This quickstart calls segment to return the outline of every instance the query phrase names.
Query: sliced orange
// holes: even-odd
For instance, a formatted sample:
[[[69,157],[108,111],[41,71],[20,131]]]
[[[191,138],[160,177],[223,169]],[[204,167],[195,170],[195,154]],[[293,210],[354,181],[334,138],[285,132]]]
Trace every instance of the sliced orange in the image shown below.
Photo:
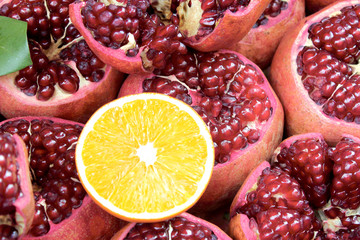
[[[153,222],[168,219],[185,211],[195,204],[206,188],[211,176],[214,163],[214,150],[211,136],[206,125],[196,111],[182,101],[165,95],[154,93],[142,93],[121,98],[113,101],[100,108],[90,119],[86,124],[79,138],[76,148],[76,165],[81,182],[88,193],[101,207],[113,215],[128,221],[139,222]]]

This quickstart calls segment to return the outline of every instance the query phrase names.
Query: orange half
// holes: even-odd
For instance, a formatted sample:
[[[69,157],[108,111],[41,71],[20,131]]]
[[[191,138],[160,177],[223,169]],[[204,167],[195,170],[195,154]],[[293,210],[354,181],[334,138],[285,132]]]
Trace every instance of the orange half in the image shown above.
[[[214,150],[211,136],[205,123],[193,108],[179,100],[162,94],[152,93],[144,93],[123,97],[113,101],[101,107],[90,119],[86,124],[79,138],[76,148],[76,165],[81,182],[89,195],[104,209],[113,215],[128,221],[139,222],[154,222],[171,218],[185,211],[195,204],[205,190],[211,177],[214,161]]]

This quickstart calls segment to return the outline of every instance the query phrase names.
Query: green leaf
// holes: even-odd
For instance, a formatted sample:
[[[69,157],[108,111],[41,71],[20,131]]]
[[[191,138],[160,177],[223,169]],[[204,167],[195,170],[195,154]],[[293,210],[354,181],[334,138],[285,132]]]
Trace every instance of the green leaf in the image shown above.
[[[11,18],[0,16],[0,76],[8,74],[24,68],[32,64],[30,53],[27,40],[27,23],[23,21],[17,20]]]

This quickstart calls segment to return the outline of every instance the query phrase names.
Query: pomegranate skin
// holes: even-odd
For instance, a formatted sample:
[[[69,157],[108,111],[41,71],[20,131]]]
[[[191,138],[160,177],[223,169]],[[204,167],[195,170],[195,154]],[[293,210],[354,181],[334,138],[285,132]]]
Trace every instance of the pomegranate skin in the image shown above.
[[[21,239],[42,240],[64,239],[73,240],[92,240],[109,239],[119,229],[127,223],[114,217],[100,208],[87,194],[84,198],[80,207],[72,210],[71,216],[56,224],[50,221],[49,220],[50,228],[48,233],[42,236],[33,236],[28,233]],[[10,121],[15,121],[21,119],[29,121],[37,119],[42,120],[44,119],[52,121],[55,123],[77,125],[83,126],[83,124],[68,120],[52,117],[40,117],[29,116],[25,117],[19,117],[10,119],[0,122],[0,126]],[[34,216],[35,207],[32,204],[33,208],[28,210]],[[34,197],[31,198],[34,202]],[[30,185],[31,181],[29,181]]]
[[[237,193],[230,207],[230,218],[231,218],[229,226],[229,232],[230,236],[234,239],[241,240],[256,240],[260,238],[256,233],[257,223],[251,219],[251,220],[244,214],[236,214],[236,210],[237,206],[241,205],[245,200],[246,193],[257,183],[258,178],[261,174],[264,169],[270,166],[269,162],[265,161],[255,168],[248,176],[246,180]]]
[[[20,236],[24,234],[28,231],[31,226],[34,214],[35,206],[34,198],[32,188],[30,176],[29,167],[28,155],[26,147],[23,141],[16,133],[13,137],[18,147],[19,152],[19,156],[17,157],[17,161],[19,165],[18,175],[20,176],[20,187],[23,194],[22,197],[18,198],[14,203],[16,210],[17,218],[21,217],[23,226],[23,231],[24,232],[20,233],[19,232]]]
[[[343,134],[351,134],[356,137],[360,137],[360,125],[353,122],[348,122],[328,116],[321,110],[321,106],[317,105],[309,96],[301,80],[301,76],[298,74],[296,60],[300,51],[308,37],[308,29],[311,24],[315,23],[347,6],[355,5],[360,3],[360,1],[353,0],[349,1],[344,0],[329,6],[314,14],[302,20],[296,28],[288,32],[281,41],[272,61],[270,73],[270,81],[275,91],[278,95],[283,105],[285,112],[285,125],[287,132],[290,136],[303,133],[311,132],[315,130],[323,135],[324,139],[331,145],[339,141]]]
[[[91,240],[110,239],[113,234],[119,229],[127,223],[114,217],[109,214],[103,210],[88,196],[86,196],[83,201],[82,205],[79,209],[75,209],[70,217],[58,224],[50,223],[50,230],[45,236],[36,237],[28,235],[23,238],[25,240],[50,240],[57,239],[80,240]]]
[[[265,160],[270,159],[273,151],[281,141],[284,123],[284,114],[282,105],[269,84],[266,84],[266,90],[272,104],[273,110],[272,115],[264,128],[258,141],[244,149],[232,152],[229,161],[214,166],[213,173],[207,188],[202,196],[190,211],[195,214],[205,211],[211,211],[220,207],[230,202],[233,198],[243,182],[252,169],[256,167],[260,162]],[[152,74],[140,74],[138,75],[129,75],[122,85],[118,97],[139,93],[143,92],[142,83],[145,78],[149,78],[153,76]],[[237,53],[236,55],[246,64],[250,64],[266,79],[261,70],[249,60]],[[192,95],[194,105],[198,104],[197,96]],[[232,52],[223,49],[221,52]]]
[[[200,38],[200,40],[196,40],[194,36],[186,38],[184,42],[191,47],[199,51],[205,52],[214,51],[225,48],[233,44],[234,40],[238,41],[242,39],[250,30],[267,6],[271,0],[251,0],[249,4],[246,9],[240,12],[232,13],[229,9],[224,13],[224,17],[220,20],[213,32],[205,37]],[[242,26],[239,30],[239,23]]]
[[[13,83],[16,73],[14,73],[0,77],[0,95],[2,96],[0,99],[0,113],[6,118],[12,118],[22,116],[48,116],[57,117],[83,123],[87,121],[88,119],[99,107],[115,98],[117,94],[124,77],[124,75],[113,68],[107,66],[106,68],[104,77],[101,81],[90,83],[86,86],[81,87],[77,92],[60,98],[57,96],[50,100],[46,101],[40,101],[36,99],[36,96],[28,96],[22,93]]]
[[[268,21],[265,25],[261,25],[256,28],[252,28],[242,40],[230,47],[226,47],[226,48],[240,53],[255,63],[262,69],[267,68],[271,63],[272,58],[282,38],[288,30],[294,28],[305,16],[305,4],[304,0],[290,0],[288,3],[288,7],[286,10],[282,10],[278,16],[274,17],[268,17]]]
[[[200,224],[205,227],[211,229],[213,233],[217,236],[217,239],[226,240],[231,240],[231,239],[228,235],[215,225],[204,220],[200,218],[194,216],[186,212],[184,212],[177,216],[182,217],[191,222]],[[110,239],[113,240],[121,240],[125,238],[129,232],[136,224],[137,223],[129,223],[125,226]]]
[[[112,49],[104,46],[94,39],[91,31],[87,28],[85,26],[82,19],[81,10],[87,3],[78,1],[73,3],[69,5],[69,12],[70,18],[72,22],[76,28],[85,39],[90,48],[102,61],[123,72],[129,74],[133,73],[148,72],[143,66],[141,57],[140,57],[143,47],[139,49],[139,53],[135,56],[131,57],[126,56],[126,54],[123,50],[119,49]],[[106,52],[108,54],[102,54]]]
[[[308,13],[314,13],[318,11],[326,6],[331,4],[339,0],[306,0],[306,9]]]

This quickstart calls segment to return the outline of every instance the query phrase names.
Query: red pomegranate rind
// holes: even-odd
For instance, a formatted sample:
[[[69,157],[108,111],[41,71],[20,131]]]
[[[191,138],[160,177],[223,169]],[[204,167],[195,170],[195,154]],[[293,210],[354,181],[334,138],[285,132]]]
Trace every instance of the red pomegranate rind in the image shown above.
[[[314,13],[327,6],[338,1],[339,0],[306,0],[306,11],[309,13]]]
[[[329,16],[337,16],[343,8],[360,4],[360,1],[351,0],[353,1],[340,1],[323,9],[319,12],[302,20],[298,27],[286,35],[281,42],[274,56],[272,63],[270,77],[272,85],[280,98],[284,106],[286,118],[286,127],[290,135],[316,131],[321,133],[326,141],[333,145],[337,143],[342,137],[341,134],[345,133],[352,134],[358,138],[360,135],[360,125],[356,119],[360,118],[357,114],[355,105],[349,110],[345,110],[344,114],[333,115],[334,107],[338,106],[337,114],[344,110],[343,106],[344,95],[348,94],[352,98],[346,99],[346,104],[356,103],[359,93],[359,81],[357,76],[349,78],[351,68],[332,55],[324,53],[324,50],[312,50],[314,47],[309,39],[309,28],[315,23],[317,23]],[[308,76],[304,80],[301,76],[305,71],[312,71],[316,77]],[[329,70],[334,72],[334,74],[325,78],[321,77]],[[338,85],[339,82],[338,78],[347,80],[342,85]],[[340,88],[336,90],[336,94],[332,95],[336,85]],[[334,51],[331,44],[326,49]],[[348,113],[352,110],[352,118]],[[324,101],[323,98],[329,99],[330,95],[330,100]],[[352,23],[357,21],[353,18]],[[304,54],[308,51],[308,56]],[[299,56],[299,52],[304,55]],[[330,67],[327,71],[325,67]],[[345,109],[349,108],[345,105]],[[345,118],[343,120],[338,117]],[[314,27],[313,30],[317,31]]]
[[[256,72],[258,77],[264,80],[259,86],[255,85],[254,89],[264,91],[271,105],[271,115],[259,126],[258,137],[255,141],[246,143],[243,148],[236,148],[224,151],[217,147],[216,154],[217,158],[212,177],[206,191],[195,207],[195,209],[212,210],[220,205],[225,204],[227,200],[232,199],[235,194],[247,175],[257,164],[265,159],[269,159],[273,151],[281,139],[283,127],[283,111],[281,105],[272,90],[261,70],[248,60],[242,56],[229,51],[222,51],[215,53],[200,54],[202,60],[207,58],[204,56],[223,56],[235,54],[242,62],[241,66],[247,66],[248,72]],[[180,81],[169,81],[177,78],[174,76],[165,77],[173,74],[159,74],[164,76],[161,80],[165,79],[171,83],[156,85],[160,87],[159,92],[167,94],[174,94],[171,84],[178,84],[179,89],[181,86],[185,91],[184,95],[172,95],[186,102],[191,98],[188,104],[192,101],[191,106],[197,108],[203,104],[203,99],[213,99],[207,97],[200,91],[195,91],[196,84],[200,84],[203,91],[213,97],[215,93],[215,99],[221,99],[221,87],[217,89],[220,94],[212,92],[211,87],[206,88],[206,83],[199,83],[204,79],[189,76],[191,81],[184,80]],[[119,97],[144,91],[143,84],[147,87],[143,79],[153,79],[153,75],[130,75],[126,80],[122,86],[119,93]],[[213,135],[216,146],[220,146],[223,141],[221,137],[215,136],[216,130]],[[199,61],[199,69],[207,71],[203,69],[210,69],[205,61]],[[183,85],[195,83],[188,91]],[[214,107],[209,109],[217,114],[219,113],[218,107]],[[179,78],[183,77],[182,71],[176,74]],[[223,60],[215,61],[220,67]],[[244,77],[249,82],[257,80]],[[150,86],[150,91],[159,91]],[[224,103],[229,100],[223,98]],[[182,59],[179,55],[176,59]],[[245,72],[239,71],[239,75]],[[226,86],[225,82],[222,86]],[[240,134],[240,131],[235,134]],[[247,76],[246,74],[240,76]]]
[[[2,216],[6,219],[6,215],[10,215],[13,221],[12,226],[7,225],[5,221],[0,227],[0,237],[7,239],[16,239],[25,234],[30,228],[34,214],[34,200],[30,176],[27,149],[22,139],[16,135],[11,136],[9,133],[0,133],[0,138],[2,138],[0,149],[1,153],[7,155],[2,155],[3,159],[4,160],[8,159],[7,164],[16,164],[16,168],[14,173],[18,176],[14,178],[18,181],[12,188],[9,187],[10,183],[6,186],[7,190],[3,189],[1,204],[2,206],[0,211]],[[5,171],[11,166],[4,166],[2,161],[1,164],[4,170],[2,171],[5,175],[1,177],[1,185],[5,185],[5,178],[9,178],[10,174]],[[9,199],[11,192],[17,192],[16,196],[13,196],[11,202],[6,202],[6,199]],[[13,145],[12,150],[9,151],[8,145]],[[13,158],[14,162],[12,163],[9,158]],[[6,151],[8,152],[1,152]]]
[[[244,214],[236,214],[237,207],[243,205],[246,198],[246,193],[256,185],[259,176],[260,176],[264,169],[271,167],[269,163],[265,161],[260,164],[254,169],[250,172],[246,179],[237,193],[231,205],[230,210],[230,227],[229,225],[230,236],[235,239],[248,240],[255,240],[259,239],[258,227],[256,221],[255,221]]]
[[[18,165],[24,165],[24,167],[20,167],[18,171],[18,175],[20,176],[20,186],[22,193],[23,191],[23,196],[15,201],[14,205],[19,213],[24,215],[21,217],[25,220],[24,226],[23,233],[25,233],[30,229],[32,221],[34,214],[34,200],[31,182],[29,169],[28,156],[26,147],[22,139],[17,135],[13,135],[17,146],[21,146],[20,149],[18,159],[22,163]]]
[[[194,216],[185,212],[169,220],[157,223],[147,223],[143,224],[135,223],[130,223],[123,227],[119,232],[115,234],[111,240],[115,240],[146,239],[150,238],[163,239],[172,239],[176,240],[181,239],[190,239],[194,240],[199,239],[209,239],[230,240],[231,238],[225,233],[215,225],[208,222],[200,218]],[[171,225],[171,229],[169,229],[169,224]],[[169,233],[172,233],[170,238]],[[141,225],[144,225],[142,229]]]
[[[277,17],[277,16],[281,15],[281,12],[283,12],[289,9],[289,4],[287,0],[272,0],[266,8],[253,27],[254,28],[256,28],[260,26],[265,25],[273,18]]]
[[[323,207],[328,201],[330,197],[330,181],[333,164],[328,155],[328,146],[320,133],[309,133],[291,137],[283,141],[276,150],[273,157],[272,166],[277,166],[289,174],[298,181],[311,205],[315,208]]]
[[[89,46],[92,50],[100,59],[108,64],[113,67],[127,73],[133,73],[148,72],[143,66],[142,60],[140,56],[142,49],[140,48],[138,53],[134,56],[130,57],[126,55],[125,51],[121,49],[112,49],[105,46],[94,40],[90,40],[94,38],[93,37],[92,33],[89,29],[85,27],[82,16],[81,11],[87,3],[79,1],[69,5],[69,11],[70,17],[74,25],[85,39],[86,39]],[[104,53],[106,53],[106,57],[104,57]]]
[[[80,208],[73,210],[72,215],[68,218],[58,224],[50,223],[50,231],[46,235],[37,237],[33,236],[29,234],[22,239],[37,240],[50,240],[57,239],[86,240],[109,239],[120,229],[127,223],[115,218],[103,210],[94,202],[93,202],[89,196],[85,196],[82,206]]]
[[[0,14],[28,22],[28,30],[29,46],[33,65],[16,72],[0,77],[0,94],[4,97],[0,98],[0,112],[7,118],[30,115],[34,116],[54,116],[81,122],[85,122],[97,108],[114,99],[123,79],[123,75],[103,63],[94,55],[73,25],[69,22],[68,11],[68,6],[71,1],[59,0],[48,0],[48,5],[41,1],[30,1],[32,2],[7,0],[0,3]]]
[[[233,12],[228,9],[223,13],[223,17],[217,20],[212,19],[212,21],[217,21],[215,29],[208,35],[201,37],[197,36],[200,32],[196,31],[195,35],[186,33],[189,29],[184,25],[191,25],[191,23],[194,12],[189,12],[190,18],[185,20],[181,23],[182,15],[180,12],[180,31],[186,36],[185,43],[199,51],[214,51],[226,48],[234,42],[241,40],[245,36],[255,23],[270,2],[270,0],[250,0],[246,6],[244,7],[239,6],[237,11]],[[188,0],[183,3],[182,8],[188,8],[189,4],[189,0]],[[192,9],[199,11],[197,3],[193,3],[189,5],[196,6]],[[230,5],[235,1],[222,1],[226,4]],[[210,5],[207,1],[196,0],[205,5],[204,3]],[[239,24],[242,27],[239,29]]]
[[[108,67],[104,76],[107,80],[94,83],[82,87],[81,90],[76,93],[63,98],[54,99],[47,102],[37,102],[35,96],[27,96],[21,93],[13,83],[13,78],[9,77],[8,75],[0,77],[0,95],[2,96],[0,99],[0,112],[7,118],[12,118],[22,116],[51,116],[75,121],[85,123],[95,111],[104,104],[114,99],[118,91],[123,80],[124,75],[112,68]]]
[[[79,180],[77,174],[74,159],[74,153],[77,140],[84,124],[56,118],[42,117],[21,117],[6,120],[0,123],[0,131],[4,132],[17,133],[24,141],[31,153],[29,161],[33,175],[34,193],[36,204],[34,209],[35,213],[32,226],[25,239],[62,239],[63,236],[71,237],[71,239],[94,239],[106,234],[112,235],[123,222],[113,217],[102,210],[88,197]],[[43,206],[46,202],[46,212]],[[89,224],[89,219],[93,220]]]
[[[301,19],[305,18],[305,0],[292,0],[284,1],[272,0],[267,9],[273,4],[286,3],[286,8],[280,11],[279,15],[273,16],[265,15],[267,21],[260,22],[259,18],[257,23],[247,34],[242,40],[235,44],[232,44],[231,47],[225,47],[228,49],[238,52],[246,57],[263,69],[267,68],[270,64],[273,56],[280,41],[287,31],[297,26]]]
[[[270,167],[270,163],[265,161],[261,163],[256,167],[256,168],[251,171],[247,177],[239,190],[234,198],[230,208],[230,216],[231,218],[235,216],[236,214],[237,207],[243,205],[248,191],[253,188],[253,186],[257,183],[258,179],[259,175],[260,176],[264,169]]]
[[[233,239],[240,240],[257,240],[259,239],[258,226],[256,222],[252,219],[250,219],[244,214],[236,214],[230,221],[230,227],[229,225],[230,231],[230,235]]]

